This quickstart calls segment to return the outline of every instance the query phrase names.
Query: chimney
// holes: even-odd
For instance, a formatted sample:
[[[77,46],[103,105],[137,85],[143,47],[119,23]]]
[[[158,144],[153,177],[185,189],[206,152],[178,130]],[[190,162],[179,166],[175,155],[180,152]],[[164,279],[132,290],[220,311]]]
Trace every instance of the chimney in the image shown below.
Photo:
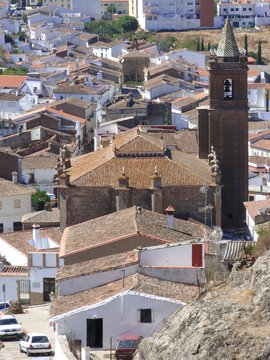
[[[129,186],[129,179],[125,174],[125,170],[123,165],[122,170],[121,178],[120,176],[118,180],[119,182],[119,187],[122,188],[128,188]]]
[[[40,249],[41,248],[40,243],[40,225],[36,224],[33,224],[32,229],[33,227],[33,238],[34,246],[38,249]]]
[[[102,71],[98,71],[96,75],[98,81],[101,81],[103,76],[102,73]]]
[[[168,229],[169,229],[173,230],[174,228],[174,213],[175,209],[170,205],[169,206],[166,210],[167,214],[168,225]]]
[[[3,262],[1,260],[0,262],[0,273],[3,272],[4,266]]]
[[[156,164],[154,172],[154,176],[152,177],[151,178],[151,187],[154,188],[160,188],[161,186],[161,178],[158,174],[158,171],[157,166]]]
[[[19,183],[18,182],[18,174],[15,170],[13,173],[12,171],[12,182],[15,184]]]

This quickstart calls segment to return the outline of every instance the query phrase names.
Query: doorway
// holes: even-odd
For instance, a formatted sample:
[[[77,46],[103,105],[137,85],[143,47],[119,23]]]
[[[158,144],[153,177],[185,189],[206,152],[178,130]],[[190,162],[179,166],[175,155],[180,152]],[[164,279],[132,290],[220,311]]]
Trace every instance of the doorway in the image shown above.
[[[96,319],[87,319],[87,346],[94,348],[102,348],[103,346],[103,318],[98,318]]]
[[[53,292],[54,294],[55,290],[55,278],[44,278],[43,281],[43,301],[50,301],[50,293]]]

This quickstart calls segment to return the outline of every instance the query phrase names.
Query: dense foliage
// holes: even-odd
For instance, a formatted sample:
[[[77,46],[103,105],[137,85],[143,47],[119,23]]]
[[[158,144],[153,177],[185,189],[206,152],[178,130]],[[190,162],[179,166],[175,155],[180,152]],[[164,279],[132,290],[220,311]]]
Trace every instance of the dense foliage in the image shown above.
[[[136,18],[126,15],[117,20],[102,20],[89,22],[85,24],[85,28],[88,32],[103,36],[106,38],[110,39],[118,37],[126,37],[129,33],[134,32],[138,29],[138,22]]]
[[[50,203],[50,198],[44,189],[42,192],[39,188],[38,188],[35,193],[31,195],[31,201],[32,205],[36,211],[39,211],[44,210],[46,203]]]
[[[174,36],[169,35],[165,37],[160,41],[160,45],[162,45],[164,47],[169,49],[174,47],[177,40]]]

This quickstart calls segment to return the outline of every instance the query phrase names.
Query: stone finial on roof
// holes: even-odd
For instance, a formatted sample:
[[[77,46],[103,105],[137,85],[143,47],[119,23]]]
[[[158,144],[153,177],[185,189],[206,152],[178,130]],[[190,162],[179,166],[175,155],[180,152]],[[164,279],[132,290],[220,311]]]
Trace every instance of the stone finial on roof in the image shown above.
[[[173,205],[169,205],[166,210],[167,214],[173,214],[175,210],[172,206]]]
[[[216,56],[225,58],[228,57],[230,58],[239,57],[239,51],[231,25],[229,18],[230,17],[227,17],[222,33],[221,38],[216,52]]]

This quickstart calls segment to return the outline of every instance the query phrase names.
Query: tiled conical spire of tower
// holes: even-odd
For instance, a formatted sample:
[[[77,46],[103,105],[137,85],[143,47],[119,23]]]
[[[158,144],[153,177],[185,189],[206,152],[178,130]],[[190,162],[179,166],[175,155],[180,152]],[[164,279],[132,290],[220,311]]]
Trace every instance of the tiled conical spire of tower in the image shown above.
[[[216,54],[219,57],[227,58],[226,57],[232,58],[239,57],[239,51],[235,38],[232,27],[231,26],[229,18],[227,17],[222,33],[222,34],[218,47]]]

